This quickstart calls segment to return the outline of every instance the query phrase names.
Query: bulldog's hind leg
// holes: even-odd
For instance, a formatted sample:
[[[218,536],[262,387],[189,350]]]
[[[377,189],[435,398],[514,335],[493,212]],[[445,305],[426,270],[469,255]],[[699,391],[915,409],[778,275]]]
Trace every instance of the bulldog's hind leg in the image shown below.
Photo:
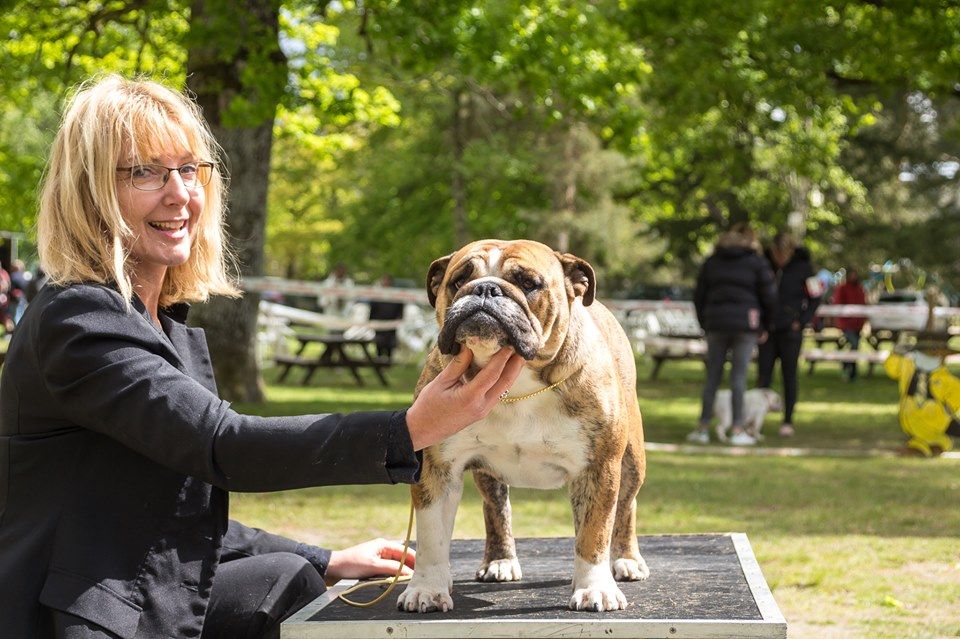
[[[614,578],[619,581],[634,581],[646,579],[649,575],[649,569],[639,551],[636,533],[636,496],[643,482],[645,473],[645,460],[642,442],[631,439],[626,449],[621,466],[621,477],[611,545],[612,569]]]
[[[511,511],[508,485],[504,483],[483,469],[474,469],[473,474],[476,486],[483,500],[483,512],[486,531],[486,538],[484,559],[476,573],[477,581],[490,582],[518,581],[523,577],[517,556],[515,543],[511,527]]]
[[[418,545],[415,571],[407,587],[397,600],[397,609],[420,613],[453,610],[451,594],[453,584],[449,561],[450,542],[456,513],[462,494],[462,477],[447,476],[447,482],[437,482],[437,476],[430,473],[428,464],[420,483],[411,487],[416,511],[416,536]],[[425,484],[428,475],[432,475]]]
[[[620,482],[620,460],[611,459],[591,465],[570,483],[570,493],[576,532],[573,586],[573,594],[568,604],[571,610],[606,611],[627,608],[627,600],[614,580],[610,564],[610,543],[617,501],[617,489]]]

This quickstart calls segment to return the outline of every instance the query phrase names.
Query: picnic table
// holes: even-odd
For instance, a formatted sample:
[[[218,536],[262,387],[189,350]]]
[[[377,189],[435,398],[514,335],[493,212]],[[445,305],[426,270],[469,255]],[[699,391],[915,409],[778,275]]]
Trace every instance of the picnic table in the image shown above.
[[[890,342],[896,345],[899,341],[901,332],[900,330],[884,329],[877,329],[864,336],[865,341],[876,351],[880,351],[880,345],[885,342]]]
[[[650,380],[656,380],[664,363],[669,360],[679,360],[694,359],[705,361],[706,357],[706,343],[701,334],[677,334],[651,337],[644,340],[644,354],[650,356],[654,363],[650,376]]]
[[[804,339],[814,342],[817,348],[822,348],[827,345],[833,345],[838,349],[845,347],[847,345],[847,341],[842,331],[838,329],[828,329],[816,331],[810,329],[804,330]]]
[[[300,346],[294,355],[277,355],[274,360],[281,369],[278,381],[284,381],[291,369],[296,367],[306,369],[301,385],[307,385],[318,368],[346,368],[352,374],[358,385],[362,386],[366,384],[360,374],[361,369],[371,369],[379,379],[383,386],[390,386],[383,370],[391,366],[391,361],[376,357],[376,339],[364,338],[349,338],[339,334],[300,333],[295,336]],[[308,347],[315,344],[321,348],[318,354],[307,356],[305,353]],[[352,347],[354,354],[359,353],[360,357],[352,356],[347,349]]]

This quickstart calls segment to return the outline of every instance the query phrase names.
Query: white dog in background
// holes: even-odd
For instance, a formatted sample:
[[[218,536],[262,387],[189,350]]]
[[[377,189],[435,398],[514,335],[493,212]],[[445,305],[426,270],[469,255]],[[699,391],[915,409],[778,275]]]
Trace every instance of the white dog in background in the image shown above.
[[[743,404],[745,432],[759,440],[762,436],[761,431],[766,414],[770,411],[778,412],[782,410],[782,404],[780,396],[776,391],[768,388],[757,388],[748,390],[744,393]],[[717,422],[715,429],[719,441],[726,441],[728,432],[732,425],[732,394],[729,389],[717,390],[714,402],[713,412]]]

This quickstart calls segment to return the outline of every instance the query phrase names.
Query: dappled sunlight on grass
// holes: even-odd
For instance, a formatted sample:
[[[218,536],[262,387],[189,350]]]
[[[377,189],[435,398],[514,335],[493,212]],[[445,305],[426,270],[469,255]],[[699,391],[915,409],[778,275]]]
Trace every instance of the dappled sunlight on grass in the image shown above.
[[[860,403],[850,402],[814,402],[808,401],[803,403],[803,407],[806,412],[832,416],[839,415],[872,416],[882,416],[896,418],[898,409],[897,404],[886,403],[880,404],[865,402]]]

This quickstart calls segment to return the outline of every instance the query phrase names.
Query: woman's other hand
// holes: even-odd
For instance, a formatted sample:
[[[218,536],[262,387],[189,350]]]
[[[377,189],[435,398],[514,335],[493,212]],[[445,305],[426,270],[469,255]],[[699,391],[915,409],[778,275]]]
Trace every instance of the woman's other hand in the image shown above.
[[[324,578],[331,582],[345,578],[363,578],[381,576],[394,576],[400,566],[400,560],[403,555],[403,544],[379,538],[337,551],[332,551]],[[401,574],[406,575],[412,574],[415,563],[415,551],[409,547]]]
[[[406,420],[414,450],[420,450],[439,442],[472,423],[485,417],[498,403],[501,395],[513,385],[524,365],[524,359],[509,347],[505,347],[496,353],[485,367],[465,384],[461,379],[472,361],[474,353],[464,347],[437,377],[424,386],[416,400],[407,412]]]

